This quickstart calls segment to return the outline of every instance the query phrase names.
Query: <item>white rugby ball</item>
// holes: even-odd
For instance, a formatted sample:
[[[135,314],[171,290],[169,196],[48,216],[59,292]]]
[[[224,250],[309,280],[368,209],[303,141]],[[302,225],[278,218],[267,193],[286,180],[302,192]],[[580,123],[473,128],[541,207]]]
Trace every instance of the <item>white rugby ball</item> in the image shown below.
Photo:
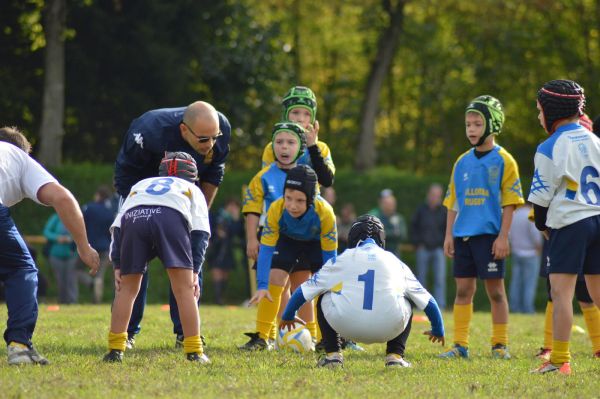
[[[314,350],[314,346],[310,332],[303,323],[295,322],[290,330],[286,327],[279,329],[277,337],[277,345],[279,349],[290,349],[295,352],[302,353],[312,351]]]

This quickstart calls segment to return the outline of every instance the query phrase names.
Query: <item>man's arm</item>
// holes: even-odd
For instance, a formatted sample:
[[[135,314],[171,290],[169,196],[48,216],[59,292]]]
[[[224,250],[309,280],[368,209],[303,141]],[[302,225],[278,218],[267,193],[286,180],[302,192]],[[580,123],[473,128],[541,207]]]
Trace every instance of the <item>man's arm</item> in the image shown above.
[[[218,186],[215,185],[207,182],[201,182],[200,184],[200,188],[205,197],[208,208],[210,209],[211,206],[218,190]]]
[[[67,229],[71,234],[76,245],[80,257],[84,263],[90,267],[92,275],[96,273],[99,267],[99,255],[90,245],[88,241],[82,213],[76,200],[69,190],[57,183],[51,182],[43,186],[38,190],[37,197],[40,202],[46,205],[53,207]]]

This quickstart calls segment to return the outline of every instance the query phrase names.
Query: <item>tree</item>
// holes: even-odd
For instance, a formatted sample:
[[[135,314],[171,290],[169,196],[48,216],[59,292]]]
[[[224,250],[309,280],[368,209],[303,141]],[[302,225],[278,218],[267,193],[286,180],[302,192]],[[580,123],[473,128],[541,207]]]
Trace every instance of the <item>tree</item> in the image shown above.
[[[65,55],[64,46],[66,22],[66,0],[49,0],[44,11],[44,24],[46,43],[44,62],[44,81],[42,115],[40,131],[41,146],[39,156],[40,161],[49,167],[60,165],[62,160],[62,139],[64,135],[65,73]]]
[[[361,108],[360,116],[360,134],[357,152],[355,167],[359,170],[364,170],[369,169],[375,166],[376,157],[375,140],[375,124],[377,113],[381,88],[397,49],[403,24],[405,0],[399,0],[394,7],[391,0],[383,0],[383,7],[389,19],[389,23],[380,36],[377,47],[377,52],[372,62],[366,86],[365,95]]]

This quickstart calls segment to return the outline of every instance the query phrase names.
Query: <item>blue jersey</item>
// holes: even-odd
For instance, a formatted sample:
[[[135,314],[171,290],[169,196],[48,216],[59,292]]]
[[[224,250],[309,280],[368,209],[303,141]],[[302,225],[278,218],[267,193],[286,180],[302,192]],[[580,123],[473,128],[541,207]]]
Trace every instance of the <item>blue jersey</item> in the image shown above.
[[[250,182],[244,194],[242,214],[253,213],[261,215],[265,214],[273,202],[283,196],[285,180],[287,175],[287,171],[279,168],[276,163],[272,164],[264,168],[256,174]]]
[[[84,220],[86,228],[87,236],[91,246],[99,252],[108,251],[111,239],[109,230],[116,213],[116,208],[114,208],[109,200],[97,202],[91,202],[85,205],[82,210]]]
[[[266,222],[261,237],[261,243],[257,265],[257,280],[259,289],[267,289],[269,272],[271,267],[272,257],[280,235],[284,235],[294,240],[301,241],[320,241],[323,262],[335,257],[337,252],[337,231],[335,214],[332,207],[318,195],[313,203],[302,217],[296,218],[290,215],[285,208],[284,198],[280,198],[273,203],[268,210]]]
[[[182,151],[191,155],[196,160],[200,182],[204,182],[219,186],[223,178],[225,163],[229,150],[229,144],[231,133],[231,127],[226,117],[218,112],[219,122],[219,127],[223,135],[218,137],[210,153],[205,156],[196,152],[181,136],[180,127],[186,107],[167,108],[148,111],[132,122],[126,134],[115,164],[115,186],[119,194],[125,198],[134,184],[146,178],[157,176],[160,163],[166,151]]]
[[[517,164],[513,157],[503,148],[496,145],[492,151],[478,159],[473,149],[467,151],[458,158],[454,165],[444,204],[450,210],[456,211],[457,215],[453,229],[453,237],[465,237],[486,234],[498,234],[501,228],[502,208],[509,205],[520,205],[524,203]]]

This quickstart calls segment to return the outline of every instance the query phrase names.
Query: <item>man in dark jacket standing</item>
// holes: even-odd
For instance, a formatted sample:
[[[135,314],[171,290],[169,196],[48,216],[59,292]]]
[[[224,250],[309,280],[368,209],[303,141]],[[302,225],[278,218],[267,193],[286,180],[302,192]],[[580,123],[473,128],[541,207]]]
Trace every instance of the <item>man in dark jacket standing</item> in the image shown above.
[[[123,202],[128,195],[132,186],[145,178],[157,176],[160,162],[166,151],[173,152],[181,151],[190,154],[196,162],[199,179],[197,183],[205,198],[209,209],[214,199],[219,186],[223,179],[231,134],[231,127],[227,118],[210,104],[203,101],[197,101],[185,107],[156,109],[146,112],[132,122],[126,134],[115,164],[115,187]],[[148,273],[144,273],[139,293],[135,302],[128,329],[127,347],[132,347],[135,341],[134,337],[139,331],[145,305],[148,282]],[[183,344],[183,331],[175,299],[170,289],[170,309],[178,346]],[[202,273],[200,270],[199,279],[200,288],[202,286]]]
[[[443,247],[446,224],[446,209],[442,205],[442,200],[443,190],[441,185],[437,184],[432,184],[429,188],[425,203],[418,208],[413,217],[411,225],[411,236],[416,249],[416,263],[418,280],[427,288],[431,291],[438,304],[440,309],[444,309],[446,304],[446,261],[443,251]],[[433,273],[433,290],[431,290],[427,283],[427,276],[430,265]]]

